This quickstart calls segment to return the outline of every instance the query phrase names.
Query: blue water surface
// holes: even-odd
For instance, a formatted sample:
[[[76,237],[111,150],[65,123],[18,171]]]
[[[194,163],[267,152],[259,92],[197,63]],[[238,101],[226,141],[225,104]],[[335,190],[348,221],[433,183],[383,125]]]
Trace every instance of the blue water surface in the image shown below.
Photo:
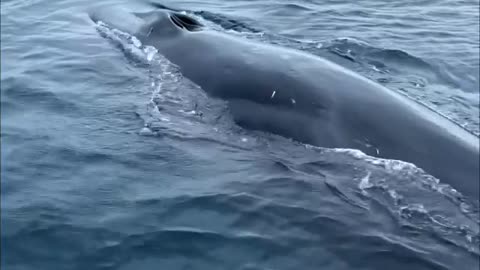
[[[224,102],[207,96],[200,88],[182,76],[178,69],[152,48],[142,46],[135,38],[89,19],[88,11],[102,5],[120,6],[130,11],[147,11],[153,8],[143,1],[29,0],[1,0],[1,269],[8,269],[397,269],[478,269],[480,259],[479,210],[464,202],[461,194],[412,165],[401,161],[375,159],[353,149],[325,149],[308,146],[278,136],[243,129],[235,125]],[[301,50],[327,58],[422,103],[479,135],[479,0],[380,1],[376,0],[344,1],[215,0],[195,1],[182,0],[161,2],[184,11],[213,29],[244,38]]]

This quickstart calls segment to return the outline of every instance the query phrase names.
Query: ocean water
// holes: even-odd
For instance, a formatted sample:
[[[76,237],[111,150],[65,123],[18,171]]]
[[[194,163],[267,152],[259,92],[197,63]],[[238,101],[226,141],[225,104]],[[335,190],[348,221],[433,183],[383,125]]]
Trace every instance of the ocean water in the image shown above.
[[[101,24],[94,24],[88,17],[88,11],[99,5],[118,5],[132,11],[145,11],[153,8],[143,1],[31,0],[1,0],[1,269],[326,269],[478,269],[480,261],[479,210],[462,200],[462,195],[409,163],[372,158],[354,149],[324,149],[301,144],[275,135],[242,129],[234,124],[223,101],[209,97],[197,86],[182,76],[178,69],[151,48],[143,46],[133,37]],[[280,0],[182,1],[161,2],[190,14],[211,28],[241,37],[306,51],[332,60],[428,106],[479,135],[479,0],[380,1],[376,0],[346,1]]]

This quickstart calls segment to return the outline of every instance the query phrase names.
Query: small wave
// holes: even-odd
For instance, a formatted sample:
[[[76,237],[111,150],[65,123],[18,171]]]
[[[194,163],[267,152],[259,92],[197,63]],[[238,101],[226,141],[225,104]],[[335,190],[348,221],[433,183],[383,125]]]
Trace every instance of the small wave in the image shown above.
[[[413,164],[397,160],[382,159],[369,156],[358,150],[346,149],[335,149],[331,152],[345,153],[363,162],[374,165],[374,167],[365,166],[365,175],[358,180],[358,187],[366,197],[374,198],[376,190],[381,190],[391,202],[392,211],[405,221],[412,222],[418,229],[433,230],[443,238],[476,254],[480,254],[478,247],[480,240],[478,236],[480,220],[477,207],[471,204],[457,191],[448,185],[441,182]]]
[[[285,16],[285,17],[292,16],[300,16],[298,17],[308,16],[316,10],[311,8],[310,8],[305,5],[307,3],[291,3],[285,4],[277,3],[279,4],[275,4],[269,9],[268,13],[267,11],[268,16],[282,17]]]
[[[288,4],[283,4],[282,7],[291,10],[295,10],[308,11],[313,10],[303,5],[294,3],[290,3]]]
[[[395,49],[391,49],[377,48],[372,46],[366,42],[351,38],[338,38],[321,45],[323,48],[333,53],[346,58],[352,61],[370,63],[376,63],[378,64],[377,68],[381,68],[387,66],[392,66],[394,67],[399,65],[406,66],[417,69],[419,68],[427,70],[432,69],[432,66],[428,63],[421,59],[401,50]]]
[[[275,256],[281,256],[290,252],[292,248],[276,240],[259,234],[241,232],[228,234],[188,227],[167,227],[155,231],[133,234],[125,234],[106,229],[89,228],[70,225],[62,225],[46,226],[42,228],[29,228],[9,237],[2,237],[2,241],[9,244],[9,255],[4,264],[13,265],[20,263],[23,259],[28,258],[33,261],[41,268],[47,267],[54,260],[57,267],[70,266],[74,264],[78,269],[85,268],[118,268],[123,266],[134,265],[145,259],[158,260],[156,265],[170,265],[176,269],[195,266],[203,265],[208,269],[221,267],[226,265],[235,266],[240,266],[250,262],[258,262],[268,254],[275,254]],[[50,242],[49,252],[43,252],[41,243]],[[23,256],[15,256],[19,253]],[[180,261],[176,258],[184,258]]]
[[[2,104],[10,105],[8,108],[22,107],[22,110],[29,110],[33,108],[41,107],[50,111],[59,112],[63,114],[76,112],[78,109],[77,105],[69,100],[60,96],[61,95],[56,94],[46,87],[41,85],[32,86],[31,84],[18,78],[11,78],[2,80],[2,97],[6,101],[2,100]]]

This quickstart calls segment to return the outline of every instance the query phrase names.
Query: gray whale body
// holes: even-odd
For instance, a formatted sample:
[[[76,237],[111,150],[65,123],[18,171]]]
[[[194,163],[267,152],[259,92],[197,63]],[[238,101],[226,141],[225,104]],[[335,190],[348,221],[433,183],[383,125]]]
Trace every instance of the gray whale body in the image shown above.
[[[479,138],[442,116],[406,97],[384,87],[326,59],[300,51],[257,42],[207,29],[192,17],[171,10],[161,9],[144,13],[135,13],[110,9],[96,11],[90,14],[92,21],[100,21],[136,36],[145,45],[152,45],[164,56],[179,67],[183,75],[197,84],[210,95],[227,100],[231,114],[237,124],[246,128],[270,132],[305,143],[328,148],[349,148],[358,149],[373,156],[410,162],[461,192],[469,202],[479,205]]]

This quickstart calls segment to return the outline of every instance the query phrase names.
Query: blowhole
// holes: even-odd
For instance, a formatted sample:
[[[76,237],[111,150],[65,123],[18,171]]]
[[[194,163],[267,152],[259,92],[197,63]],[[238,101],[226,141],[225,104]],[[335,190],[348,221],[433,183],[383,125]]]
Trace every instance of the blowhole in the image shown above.
[[[198,31],[203,25],[195,19],[185,15],[176,13],[174,13],[170,15],[170,17],[172,21],[177,27],[190,31]]]

